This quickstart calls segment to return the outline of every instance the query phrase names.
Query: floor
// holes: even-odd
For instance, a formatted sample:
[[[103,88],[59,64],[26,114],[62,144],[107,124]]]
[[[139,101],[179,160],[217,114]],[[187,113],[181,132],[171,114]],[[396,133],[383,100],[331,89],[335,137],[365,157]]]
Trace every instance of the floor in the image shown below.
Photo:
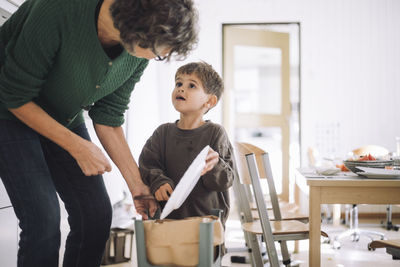
[[[367,246],[369,239],[363,235],[358,242],[352,242],[349,237],[342,240],[340,249],[333,249],[331,244],[322,244],[321,251],[322,267],[336,267],[349,266],[354,267],[361,266],[366,267],[371,266],[384,266],[388,267],[395,266],[400,266],[400,260],[392,260],[391,255],[387,254],[384,249],[378,249],[375,251],[368,251]],[[237,219],[232,219],[227,221],[226,240],[227,248],[233,250],[243,248],[244,244],[243,238],[243,234],[240,228],[240,223]],[[361,220],[360,224],[362,228],[377,231],[384,232],[388,239],[400,239],[400,232],[388,231],[380,227],[380,220],[373,220],[365,221]],[[292,259],[301,267],[308,267],[308,241],[300,241],[300,252],[292,255]],[[232,255],[247,255],[246,253],[240,252],[231,252],[224,256],[222,263],[223,266],[242,267],[247,267],[251,264],[245,264],[231,263],[230,259]],[[333,226],[329,224],[323,224],[323,230],[333,237],[339,232],[346,230],[348,228],[342,225],[338,226]],[[138,267],[134,259],[131,262],[106,266],[110,267]],[[293,242],[288,242],[289,251],[293,251]],[[394,220],[394,223],[400,224],[400,220]],[[279,250],[279,245],[276,249]]]

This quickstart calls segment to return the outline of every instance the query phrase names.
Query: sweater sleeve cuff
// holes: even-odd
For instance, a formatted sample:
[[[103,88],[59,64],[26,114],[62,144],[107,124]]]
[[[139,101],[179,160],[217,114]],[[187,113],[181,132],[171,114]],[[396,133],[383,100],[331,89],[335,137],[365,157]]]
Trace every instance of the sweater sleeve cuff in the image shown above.
[[[15,109],[20,107],[33,100],[29,98],[30,99],[24,99],[6,100],[0,101],[3,105],[5,108],[10,109]]]
[[[97,124],[105,125],[113,127],[118,127],[124,124],[125,120],[124,116],[113,116],[107,113],[103,112],[99,109],[95,109],[93,108],[89,111],[89,115],[93,122]]]
[[[219,192],[227,190],[232,184],[233,178],[231,171],[228,165],[220,158],[219,163],[214,166],[214,168],[201,177],[204,186],[208,189],[212,191],[216,191]]]
[[[172,189],[176,188],[172,180],[166,177],[160,177],[160,178],[154,181],[153,182],[150,186],[150,193],[154,195],[155,193],[162,185],[167,183],[171,185]]]

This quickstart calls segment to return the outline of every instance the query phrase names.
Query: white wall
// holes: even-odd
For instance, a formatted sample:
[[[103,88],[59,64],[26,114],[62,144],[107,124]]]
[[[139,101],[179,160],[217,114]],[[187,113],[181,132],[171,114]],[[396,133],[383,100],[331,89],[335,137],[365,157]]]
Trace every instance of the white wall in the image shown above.
[[[391,150],[395,150],[395,136],[400,136],[400,33],[400,0],[250,0],[246,1],[230,0],[196,0],[200,16],[200,41],[198,47],[186,61],[169,63],[152,62],[134,92],[128,118],[128,140],[136,158],[146,140],[160,123],[177,120],[178,115],[171,105],[170,94],[174,84],[174,75],[177,68],[188,61],[204,60],[213,65],[218,72],[222,73],[222,23],[250,23],[301,22],[301,133],[303,163],[307,163],[306,152],[308,147],[314,147],[333,154],[328,156],[344,156],[354,148],[367,144],[375,144],[384,146]],[[221,103],[207,115],[209,119],[220,123],[222,119]],[[384,212],[383,208],[368,206],[368,212]]]
[[[331,142],[331,151],[336,155],[342,155],[356,147],[366,144],[379,144],[391,150],[395,150],[395,135],[400,136],[400,112],[398,108],[400,97],[400,1],[392,0],[331,0],[251,0],[247,1],[229,0],[196,0],[200,15],[200,41],[198,47],[186,61],[167,64],[158,62],[153,62],[135,91],[129,114],[129,141],[136,155],[146,139],[159,123],[176,120],[178,116],[170,103],[170,93],[173,87],[173,79],[176,68],[185,62],[200,59],[211,63],[221,74],[222,66],[222,23],[263,22],[301,22],[302,88],[301,96],[302,156],[309,146],[316,146],[322,142]],[[221,122],[222,113],[220,105],[208,117],[217,122]]]

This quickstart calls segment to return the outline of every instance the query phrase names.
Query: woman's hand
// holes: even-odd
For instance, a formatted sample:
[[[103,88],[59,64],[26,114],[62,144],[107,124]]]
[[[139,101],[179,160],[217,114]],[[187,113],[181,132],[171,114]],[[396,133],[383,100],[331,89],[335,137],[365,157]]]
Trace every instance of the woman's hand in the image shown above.
[[[77,143],[75,147],[68,152],[74,157],[82,171],[86,176],[100,175],[111,171],[111,165],[109,161],[103,153],[101,149],[93,143],[84,139]]]
[[[208,154],[206,158],[206,164],[201,174],[202,175],[206,174],[209,171],[214,168],[214,167],[219,161],[219,154],[211,148],[210,147]]]
[[[111,166],[108,160],[97,146],[77,135],[55,120],[50,116],[40,107],[35,103],[31,101],[18,108],[10,109],[10,112],[14,114],[20,120],[31,128],[60,146],[70,153],[78,163],[84,174],[88,176],[102,174],[107,171],[111,171]]]
[[[134,188],[131,193],[134,201],[134,205],[137,213],[141,215],[144,220],[148,219],[150,214],[150,217],[154,217],[155,214],[158,208],[158,205],[154,198],[150,193],[149,189],[145,184],[141,183],[142,184],[135,184]]]
[[[169,183],[165,183],[159,187],[155,193],[155,197],[157,201],[167,201],[170,197],[171,193],[172,195],[173,190],[170,184]]]

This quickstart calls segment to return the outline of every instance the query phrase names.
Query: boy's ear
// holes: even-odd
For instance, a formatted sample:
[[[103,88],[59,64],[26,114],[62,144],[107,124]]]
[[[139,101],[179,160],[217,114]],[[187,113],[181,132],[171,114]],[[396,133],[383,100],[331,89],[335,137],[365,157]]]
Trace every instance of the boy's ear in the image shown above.
[[[206,103],[207,108],[210,109],[212,108],[217,104],[218,100],[217,96],[215,95],[210,95],[208,101]]]

